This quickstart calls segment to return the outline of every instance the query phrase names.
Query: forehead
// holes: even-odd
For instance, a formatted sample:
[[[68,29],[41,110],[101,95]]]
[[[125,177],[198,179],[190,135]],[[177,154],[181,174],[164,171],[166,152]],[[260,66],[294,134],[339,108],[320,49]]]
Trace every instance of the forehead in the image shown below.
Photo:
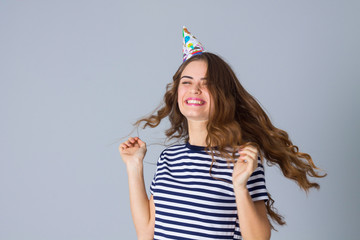
[[[193,61],[188,64],[183,71],[181,75],[182,76],[186,75],[189,76],[196,78],[201,78],[206,77],[207,71],[207,64],[205,61],[197,60],[198,61]]]

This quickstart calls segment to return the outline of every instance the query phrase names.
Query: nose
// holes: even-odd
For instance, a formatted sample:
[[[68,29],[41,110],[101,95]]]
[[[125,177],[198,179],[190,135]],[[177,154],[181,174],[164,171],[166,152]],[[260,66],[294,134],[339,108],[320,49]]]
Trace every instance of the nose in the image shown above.
[[[193,84],[191,91],[192,93],[196,94],[200,94],[201,92],[201,86],[198,84]]]

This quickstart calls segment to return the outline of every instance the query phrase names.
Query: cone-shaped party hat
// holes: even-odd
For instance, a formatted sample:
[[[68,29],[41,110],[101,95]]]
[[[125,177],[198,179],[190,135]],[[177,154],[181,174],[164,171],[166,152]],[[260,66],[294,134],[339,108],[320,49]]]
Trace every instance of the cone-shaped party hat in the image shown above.
[[[201,43],[197,40],[195,36],[191,35],[191,34],[184,25],[183,30],[183,62],[184,62],[188,59],[194,55],[199,54],[200,54],[205,51],[204,48]]]

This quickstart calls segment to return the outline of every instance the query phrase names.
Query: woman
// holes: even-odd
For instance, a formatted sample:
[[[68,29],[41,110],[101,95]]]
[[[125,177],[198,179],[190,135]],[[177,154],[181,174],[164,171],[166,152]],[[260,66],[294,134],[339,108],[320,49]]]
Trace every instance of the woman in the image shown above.
[[[281,225],[285,224],[281,216],[273,210],[273,200],[266,189],[262,161],[264,156],[269,164],[277,164],[285,176],[296,181],[298,185],[306,191],[313,187],[319,188],[318,184],[309,181],[308,177],[323,177],[315,171],[316,167],[308,154],[299,152],[297,146],[293,145],[285,131],[275,128],[256,100],[242,87],[231,68],[217,55],[204,51],[200,43],[184,27],[184,61],[175,74],[172,83],[168,85],[164,98],[164,106],[154,114],[138,121],[137,125],[145,122],[144,126],[156,127],[164,117],[169,117],[171,128],[166,131],[166,135],[169,139],[176,138],[184,140],[184,144],[173,145],[162,152],[157,164],[157,170],[150,188],[151,195],[149,200],[145,190],[143,175],[143,161],[146,151],[146,144],[139,137],[132,137],[118,147],[127,168],[129,183],[131,210],[137,234],[140,239],[270,239],[272,225],[267,218],[267,214],[277,223]]]

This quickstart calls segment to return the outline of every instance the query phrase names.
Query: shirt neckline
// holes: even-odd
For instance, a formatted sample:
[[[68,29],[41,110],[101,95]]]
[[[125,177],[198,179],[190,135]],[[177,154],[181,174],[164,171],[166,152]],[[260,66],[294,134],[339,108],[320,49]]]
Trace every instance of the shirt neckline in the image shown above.
[[[203,146],[191,145],[189,142],[185,142],[187,143],[185,144],[187,148],[192,149],[190,150],[201,151],[205,150],[205,147]]]
[[[188,142],[186,142],[185,146],[190,149],[193,150],[200,151],[202,151],[200,150],[205,151],[206,147],[204,146],[192,145]],[[215,150],[216,150],[219,148],[215,146],[215,147],[212,148]]]

